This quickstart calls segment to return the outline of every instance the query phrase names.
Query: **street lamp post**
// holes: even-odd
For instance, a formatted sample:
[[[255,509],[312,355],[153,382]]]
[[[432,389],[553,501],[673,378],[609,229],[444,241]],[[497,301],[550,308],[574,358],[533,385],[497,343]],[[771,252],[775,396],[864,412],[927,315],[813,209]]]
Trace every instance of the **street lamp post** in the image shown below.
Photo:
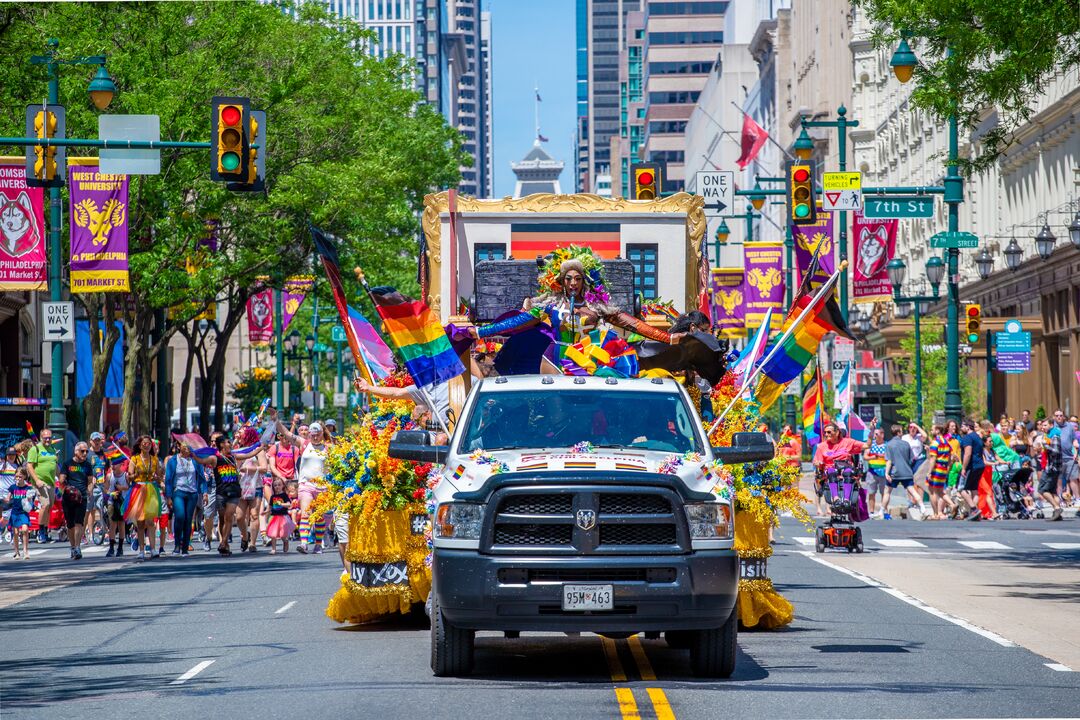
[[[51,38],[47,42],[47,55],[30,57],[31,65],[45,65],[48,73],[48,105],[59,105],[59,71],[61,65],[97,65],[100,69],[89,85],[88,92],[97,109],[105,109],[111,101],[116,89],[104,68],[106,57],[102,55],[62,60],[58,58],[59,39]],[[55,302],[62,300],[61,199],[61,187],[49,187],[50,212],[49,219],[50,262],[49,275],[50,300]],[[67,425],[63,400],[63,348],[61,343],[52,343],[51,372],[51,391],[48,424],[55,437],[63,441],[66,436]],[[61,443],[61,456],[68,457],[68,449]]]
[[[912,306],[914,310],[916,405],[916,423],[921,426],[923,422],[922,361],[921,329],[920,324],[924,303],[937,302],[939,298],[939,287],[944,269],[943,261],[937,256],[930,258],[926,264],[926,274],[933,290],[933,295],[929,296],[917,295],[903,296],[899,293],[906,274],[906,265],[902,259],[896,257],[887,264],[887,273],[892,286],[898,317],[906,317]]]

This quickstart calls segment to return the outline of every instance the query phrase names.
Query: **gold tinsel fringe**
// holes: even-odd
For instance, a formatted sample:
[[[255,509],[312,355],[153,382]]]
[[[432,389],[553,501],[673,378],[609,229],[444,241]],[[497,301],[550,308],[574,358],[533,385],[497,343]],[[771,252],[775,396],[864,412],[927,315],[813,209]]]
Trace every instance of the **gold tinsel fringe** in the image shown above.
[[[738,610],[740,622],[744,627],[767,630],[773,630],[790,624],[794,617],[794,606],[774,590],[770,579],[739,580]]]

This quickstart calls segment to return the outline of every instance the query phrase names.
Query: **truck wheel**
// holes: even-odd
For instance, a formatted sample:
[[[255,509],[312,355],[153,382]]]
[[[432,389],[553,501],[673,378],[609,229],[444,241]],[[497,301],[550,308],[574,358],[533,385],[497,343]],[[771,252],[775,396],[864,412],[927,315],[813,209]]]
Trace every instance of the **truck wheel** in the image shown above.
[[[734,609],[724,626],[719,629],[696,631],[693,635],[690,651],[691,666],[695,675],[701,677],[729,678],[734,671],[736,663],[737,639],[737,627],[738,623],[736,610]]]
[[[687,649],[691,647],[694,632],[690,631],[665,631],[664,638],[668,646],[674,649]]]
[[[475,631],[456,628],[445,619],[433,587],[431,595],[432,599],[431,628],[431,666],[434,676],[441,677],[467,676],[471,673],[474,654]]]

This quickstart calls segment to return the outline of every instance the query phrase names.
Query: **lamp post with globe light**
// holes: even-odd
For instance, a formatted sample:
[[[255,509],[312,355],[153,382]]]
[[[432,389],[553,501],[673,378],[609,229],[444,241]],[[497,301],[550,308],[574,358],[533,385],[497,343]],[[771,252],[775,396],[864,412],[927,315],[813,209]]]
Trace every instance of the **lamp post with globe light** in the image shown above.
[[[888,263],[886,268],[890,283],[893,288],[893,298],[896,305],[896,315],[901,318],[906,318],[914,310],[916,405],[916,423],[921,426],[923,421],[922,362],[921,325],[920,327],[921,316],[927,312],[930,304],[939,300],[939,287],[946,269],[941,257],[934,256],[929,258],[925,266],[926,276],[934,293],[929,296],[921,295],[901,296],[901,288],[905,279],[907,267],[902,258],[895,258]]]

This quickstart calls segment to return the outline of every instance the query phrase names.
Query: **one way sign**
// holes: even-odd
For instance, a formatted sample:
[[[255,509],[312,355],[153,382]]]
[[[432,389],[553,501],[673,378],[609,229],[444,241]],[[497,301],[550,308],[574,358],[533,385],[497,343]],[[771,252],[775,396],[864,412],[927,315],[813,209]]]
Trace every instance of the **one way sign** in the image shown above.
[[[43,340],[50,342],[73,342],[75,338],[73,311],[73,301],[59,301],[42,303],[43,313]]]
[[[726,217],[733,215],[734,197],[734,173],[730,171],[720,171],[714,172],[698,171],[696,175],[697,194],[704,198],[705,204],[705,210],[708,215]]]

